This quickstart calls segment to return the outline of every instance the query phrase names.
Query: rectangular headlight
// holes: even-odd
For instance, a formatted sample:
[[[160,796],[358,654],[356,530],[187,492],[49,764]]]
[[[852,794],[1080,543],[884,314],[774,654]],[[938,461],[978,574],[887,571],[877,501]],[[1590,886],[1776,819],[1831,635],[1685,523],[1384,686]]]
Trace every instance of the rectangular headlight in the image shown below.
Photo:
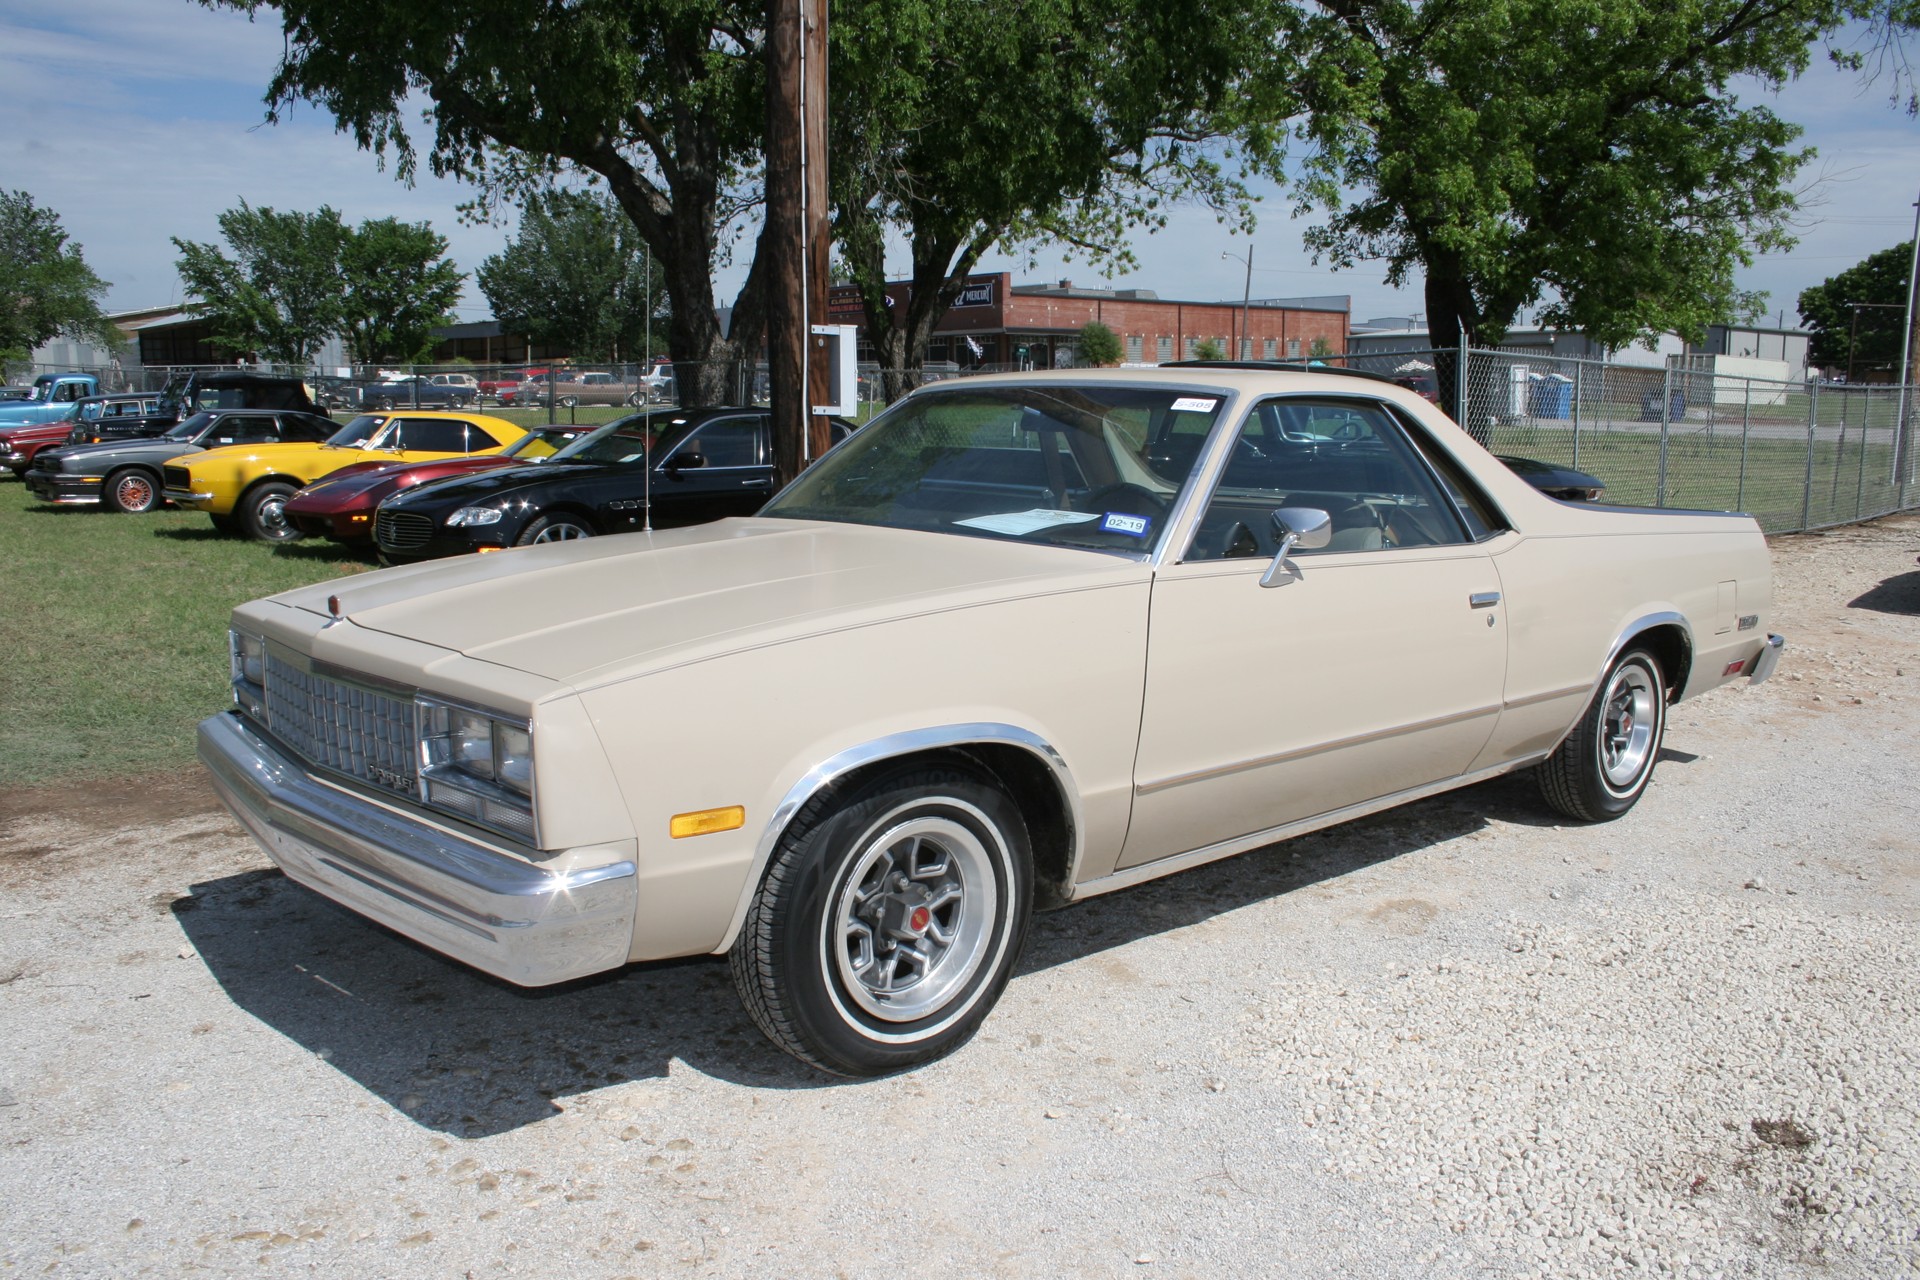
[[[532,735],[527,721],[419,695],[415,701],[419,711],[422,795],[428,805],[527,842],[534,841]]]

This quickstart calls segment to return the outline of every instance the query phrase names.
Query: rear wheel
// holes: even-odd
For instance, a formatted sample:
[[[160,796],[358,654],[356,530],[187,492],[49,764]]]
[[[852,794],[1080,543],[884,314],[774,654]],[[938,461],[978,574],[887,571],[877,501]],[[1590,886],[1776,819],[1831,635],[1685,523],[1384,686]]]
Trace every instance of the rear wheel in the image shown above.
[[[559,406],[571,409],[576,407],[579,402],[577,397],[572,395],[567,395],[559,398],[558,403]]]
[[[298,491],[294,485],[278,481],[270,481],[257,486],[244,496],[236,514],[243,532],[253,540],[278,543],[294,541],[302,536],[300,530],[289,521],[285,512],[285,503]]]
[[[1543,795],[1553,809],[1581,821],[1607,821],[1623,815],[1636,803],[1650,782],[1664,735],[1667,695],[1660,664],[1648,650],[1632,649],[1613,664],[1594,699],[1574,730],[1537,770]]]
[[[736,988],[755,1021],[774,1043],[819,1069],[854,1077],[902,1070],[952,1052],[972,1036],[1003,992],[1024,945],[1031,913],[1032,860],[1027,829],[1014,802],[988,778],[963,767],[919,766],[880,775],[840,795],[819,798],[798,816],[776,849],[729,958]]]
[[[523,546],[588,538],[594,536],[594,531],[578,518],[564,514],[538,517],[527,526],[516,540],[515,546]]]
[[[143,513],[154,509],[161,501],[158,487],[149,473],[130,468],[111,473],[103,483],[102,498],[103,506],[108,510],[131,514]]]

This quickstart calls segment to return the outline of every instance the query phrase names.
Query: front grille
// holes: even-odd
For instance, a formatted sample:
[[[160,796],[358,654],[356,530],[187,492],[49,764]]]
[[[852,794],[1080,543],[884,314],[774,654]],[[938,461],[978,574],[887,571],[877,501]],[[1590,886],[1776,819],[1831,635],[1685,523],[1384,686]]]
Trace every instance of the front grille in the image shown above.
[[[417,788],[415,705],[410,695],[398,696],[336,680],[305,670],[269,647],[266,665],[266,711],[269,730],[294,752],[310,763],[401,794],[413,794]]]
[[[163,468],[164,481],[165,487],[178,490],[188,490],[190,486],[191,474],[187,468],[168,465]]]
[[[430,517],[414,513],[382,510],[377,510],[375,534],[377,543],[383,550],[402,551],[414,550],[427,545],[433,533],[433,521]]]

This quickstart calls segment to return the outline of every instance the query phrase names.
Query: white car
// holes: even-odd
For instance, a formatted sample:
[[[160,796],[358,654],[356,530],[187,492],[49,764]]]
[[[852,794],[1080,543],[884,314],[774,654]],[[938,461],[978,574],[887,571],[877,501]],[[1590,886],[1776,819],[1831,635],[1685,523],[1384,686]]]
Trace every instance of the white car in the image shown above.
[[[1671,703],[1768,674],[1777,660],[1766,544],[1747,516],[1558,502],[1524,483],[1416,393],[1361,374],[1210,366],[1004,374],[919,389],[829,453],[751,519],[523,549],[335,581],[241,606],[232,620],[233,710],[203,722],[199,749],[224,799],[290,877],[444,954],[517,984],[549,984],[640,961],[727,954],[744,1003],[773,1042],[825,1070],[862,1076],[906,1068],[954,1049],[976,1030],[1012,975],[1033,914],[1516,769],[1536,769],[1547,804],[1579,821],[1623,816],[1652,779]]]

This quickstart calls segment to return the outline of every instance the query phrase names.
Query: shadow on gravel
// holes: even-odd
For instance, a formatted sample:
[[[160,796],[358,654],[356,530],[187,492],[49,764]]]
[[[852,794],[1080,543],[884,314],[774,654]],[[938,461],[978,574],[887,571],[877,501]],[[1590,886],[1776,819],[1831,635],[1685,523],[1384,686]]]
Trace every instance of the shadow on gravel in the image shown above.
[[[1848,608],[1861,609],[1893,614],[1912,616],[1920,615],[1920,571],[1902,574],[1886,580],[1848,603]]]
[[[556,987],[527,990],[496,981],[426,950],[268,870],[197,883],[170,907],[203,962],[239,1008],[318,1056],[422,1126],[460,1137],[487,1137],[552,1117],[565,1098],[630,1081],[662,1077],[676,1058],[705,1074],[753,1088],[796,1089],[848,1084],[805,1068],[765,1041],[738,1002],[724,959],[708,957],[644,965]],[[1481,829],[1489,820],[1551,826],[1530,777],[1496,780],[1039,916],[1018,974],[1040,972],[1327,880]]]

